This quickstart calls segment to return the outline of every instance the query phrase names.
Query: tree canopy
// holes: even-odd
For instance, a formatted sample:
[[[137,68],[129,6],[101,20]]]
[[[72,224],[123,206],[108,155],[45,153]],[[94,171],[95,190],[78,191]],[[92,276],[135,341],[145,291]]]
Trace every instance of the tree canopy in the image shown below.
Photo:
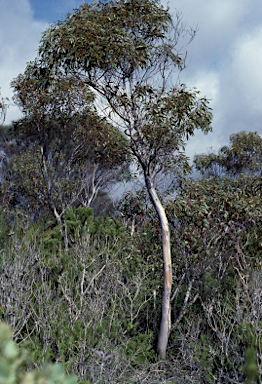
[[[107,121],[99,116],[93,105],[94,95],[85,84],[72,75],[66,75],[61,72],[55,74],[49,73],[45,78],[37,60],[27,65],[25,72],[17,77],[12,83],[15,93],[14,100],[25,116],[13,124],[12,131],[20,152],[13,157],[10,163],[12,176],[11,183],[11,189],[16,201],[25,201],[28,208],[34,215],[47,205],[59,224],[62,225],[62,217],[71,204],[89,206],[96,198],[100,190],[104,190],[117,181],[128,171],[130,156],[128,149],[128,140],[119,130]]]
[[[199,98],[197,90],[187,90],[184,84],[173,84],[174,70],[183,70],[184,62],[177,49],[178,41],[184,31],[179,16],[175,25],[169,12],[162,7],[158,1],[131,0],[115,2],[98,2],[92,5],[84,4],[72,14],[68,15],[64,21],[59,22],[49,28],[44,34],[39,47],[40,61],[44,72],[48,67],[51,71],[58,71],[62,68],[67,73],[73,74],[103,97],[108,118],[116,114],[118,125],[122,127],[129,138],[132,151],[143,169],[150,173],[161,170],[170,170],[171,165],[177,162],[176,151],[184,145],[184,140],[194,133],[194,129],[210,130],[211,115],[207,99]],[[190,31],[190,40],[194,35],[194,31]]]
[[[261,175],[262,165],[262,139],[257,132],[239,132],[230,136],[230,142],[229,146],[224,146],[220,148],[217,154],[213,153],[205,154],[199,154],[194,157],[194,162],[197,170],[204,176],[220,176],[227,175],[231,177],[236,177],[242,174],[257,175]]]

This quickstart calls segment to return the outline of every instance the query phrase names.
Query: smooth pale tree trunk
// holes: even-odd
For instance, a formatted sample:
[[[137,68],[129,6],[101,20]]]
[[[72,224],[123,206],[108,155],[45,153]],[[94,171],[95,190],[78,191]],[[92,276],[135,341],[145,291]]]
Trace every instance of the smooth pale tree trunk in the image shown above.
[[[171,260],[170,237],[170,233],[169,226],[165,211],[163,206],[160,201],[158,197],[151,177],[145,174],[145,180],[147,189],[151,200],[158,215],[159,220],[161,228],[162,246],[163,260],[164,278],[164,282],[162,298],[162,307],[161,320],[158,341],[157,348],[157,352],[162,360],[166,360],[166,352],[171,325],[171,305],[170,301],[172,284],[172,264]]]

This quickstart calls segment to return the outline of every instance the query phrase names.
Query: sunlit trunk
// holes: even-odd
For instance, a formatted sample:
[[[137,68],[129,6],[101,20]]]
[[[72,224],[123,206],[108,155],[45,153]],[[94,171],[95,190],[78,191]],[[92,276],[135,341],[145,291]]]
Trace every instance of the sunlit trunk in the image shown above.
[[[171,306],[170,302],[172,283],[172,265],[171,261],[170,238],[170,233],[168,221],[166,215],[164,208],[159,199],[155,190],[152,179],[147,175],[145,173],[145,180],[147,189],[151,200],[158,215],[159,220],[161,228],[162,246],[163,260],[164,278],[164,282],[162,298],[162,310],[160,328],[159,332],[157,348],[157,352],[162,360],[165,360],[168,341],[171,325]]]

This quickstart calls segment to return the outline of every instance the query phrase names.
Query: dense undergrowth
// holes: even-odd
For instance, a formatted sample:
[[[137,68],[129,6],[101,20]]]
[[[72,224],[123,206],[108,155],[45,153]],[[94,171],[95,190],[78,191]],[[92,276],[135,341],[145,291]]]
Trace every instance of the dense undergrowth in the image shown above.
[[[261,376],[261,305],[262,297],[261,274],[261,227],[261,203],[256,194],[248,196],[239,191],[246,190],[231,182],[227,208],[220,209],[225,202],[225,186],[220,185],[220,192],[214,193],[217,181],[211,179],[204,185],[198,182],[189,181],[175,201],[167,200],[166,207],[171,223],[174,291],[172,297],[172,326],[165,367],[157,357],[155,351],[161,312],[162,270],[160,236],[153,211],[144,202],[143,191],[128,197],[130,203],[128,213],[125,209],[125,199],[119,207],[125,214],[125,219],[93,217],[92,209],[80,207],[68,209],[64,219],[63,237],[59,227],[46,228],[41,224],[32,223],[26,227],[10,222],[2,213],[1,238],[0,310],[2,321],[11,326],[13,333],[12,338],[22,352],[25,348],[31,356],[26,370],[44,370],[47,362],[62,364],[66,374],[76,374],[79,383],[227,383],[231,380],[241,383],[252,383],[253,378]],[[239,202],[238,219],[234,221],[236,207]],[[68,251],[64,249],[64,237],[66,233]]]

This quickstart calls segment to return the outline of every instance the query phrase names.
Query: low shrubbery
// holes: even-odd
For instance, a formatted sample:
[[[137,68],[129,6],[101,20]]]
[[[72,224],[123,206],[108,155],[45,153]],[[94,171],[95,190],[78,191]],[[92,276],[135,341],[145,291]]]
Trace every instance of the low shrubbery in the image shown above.
[[[260,231],[255,220],[249,220],[249,236],[235,226],[233,221],[224,223],[230,230],[218,229],[215,213],[205,216],[210,221],[198,242],[194,240],[199,229],[196,221],[190,221],[191,213],[202,215],[195,204],[201,204],[201,189],[192,189],[191,208],[187,213],[188,222],[181,217],[179,226],[175,220],[172,230],[174,274],[174,290],[172,298],[172,327],[165,370],[155,354],[155,350],[161,310],[161,291],[162,271],[159,235],[154,222],[155,216],[149,212],[136,212],[135,221],[132,216],[125,223],[116,218],[93,218],[91,208],[71,208],[64,217],[62,233],[59,226],[47,230],[34,224],[25,229],[9,224],[1,234],[2,247],[0,270],[0,312],[3,321],[13,328],[13,341],[19,345],[16,353],[19,357],[26,347],[31,357],[26,363],[26,372],[34,369],[35,380],[39,380],[50,372],[50,381],[54,375],[63,373],[56,363],[63,364],[65,375],[76,374],[80,383],[174,383],[193,384],[227,383],[233,378],[242,383],[251,383],[261,370],[261,308],[262,296],[259,271],[260,259],[255,244],[256,235],[260,240]],[[168,205],[168,214],[178,214],[183,207],[183,200],[177,198],[176,203]],[[213,204],[215,211],[220,205],[219,198]],[[259,220],[259,206],[253,205]],[[47,362],[55,364],[54,368],[46,368]],[[67,237],[67,251],[63,235]],[[212,212],[212,205],[205,210]]]
[[[76,384],[77,380],[76,375],[65,375],[64,371],[61,365],[57,364],[47,364],[42,370],[30,369],[30,357],[26,350],[17,346],[12,340],[12,332],[9,326],[4,323],[0,323],[0,383],[3,384],[53,384],[57,383],[64,384]]]

